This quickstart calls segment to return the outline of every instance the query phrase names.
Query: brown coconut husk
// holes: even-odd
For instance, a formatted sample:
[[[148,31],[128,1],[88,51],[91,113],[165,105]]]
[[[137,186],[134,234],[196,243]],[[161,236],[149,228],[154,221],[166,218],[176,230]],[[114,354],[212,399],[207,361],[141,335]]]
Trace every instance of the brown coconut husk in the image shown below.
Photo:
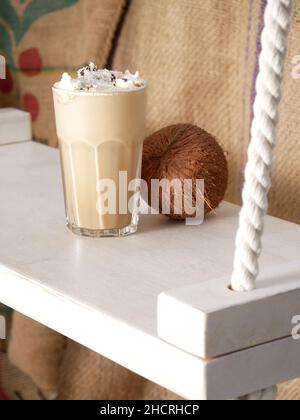
[[[184,179],[193,179],[193,205],[195,205],[196,199],[196,179],[204,179],[205,184],[204,199],[204,203],[205,215],[217,208],[224,198],[228,183],[228,167],[226,158],[224,152],[214,137],[202,129],[196,126],[188,124],[179,124],[164,128],[148,137],[144,143],[142,177],[148,184],[149,195],[148,199],[151,203],[151,179],[167,179],[171,181],[175,179],[179,179],[183,182]],[[179,215],[174,213],[174,190],[171,189],[171,195],[160,191],[159,211],[162,213],[164,200],[169,200],[171,214],[168,214],[171,218],[181,220],[192,217],[184,212]]]

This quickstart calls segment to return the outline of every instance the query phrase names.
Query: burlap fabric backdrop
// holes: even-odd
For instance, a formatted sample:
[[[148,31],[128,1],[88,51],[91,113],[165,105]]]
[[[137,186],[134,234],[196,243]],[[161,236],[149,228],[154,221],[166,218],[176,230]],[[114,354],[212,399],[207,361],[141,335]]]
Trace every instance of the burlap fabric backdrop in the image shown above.
[[[144,0],[99,0],[61,1],[70,7],[60,11],[46,12],[33,22],[21,40],[13,45],[12,73],[19,84],[13,91],[15,95],[1,94],[0,103],[20,100],[23,106],[33,113],[35,138],[56,146],[50,88],[63,69],[78,66],[93,58],[102,66],[107,63],[116,68],[138,70],[150,81],[149,100],[148,133],[169,123],[188,122],[198,124],[216,136],[228,154],[230,170],[230,182],[227,197],[231,202],[240,202],[243,173],[249,137],[256,78],[265,0]],[[16,313],[10,346],[11,360],[35,381],[47,396],[58,391],[60,397],[66,399],[79,398],[174,398],[176,397],[70,341],[21,316]],[[300,0],[297,0],[290,39],[289,51],[284,83],[284,93],[279,134],[279,144],[276,150],[271,197],[271,214],[299,223],[300,188],[299,149],[297,145],[300,122],[297,116],[300,100],[300,81],[291,77],[292,58],[299,54],[300,30]],[[281,399],[300,399],[300,387],[297,382],[281,388]],[[22,6],[16,1],[11,1],[20,14],[29,1]],[[36,68],[28,68],[28,63],[35,63]],[[30,3],[50,3],[41,0]],[[3,12],[0,5],[0,23]]]

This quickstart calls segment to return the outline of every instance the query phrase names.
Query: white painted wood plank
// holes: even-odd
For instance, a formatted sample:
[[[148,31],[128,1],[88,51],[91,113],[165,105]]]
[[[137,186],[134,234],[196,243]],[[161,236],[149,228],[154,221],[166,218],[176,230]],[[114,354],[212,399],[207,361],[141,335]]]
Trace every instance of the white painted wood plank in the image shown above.
[[[204,399],[206,395],[206,388],[205,377],[206,363],[202,360],[180,350],[166,343],[154,336],[140,329],[98,309],[89,307],[62,294],[58,293],[40,282],[37,282],[0,267],[0,301],[4,304],[104,356],[126,368],[162,386],[187,399]]]
[[[146,216],[142,218],[139,234],[126,238],[110,238],[95,240],[74,236],[65,227],[63,195],[60,170],[57,150],[35,143],[28,143],[2,148],[0,156],[0,191],[2,202],[0,209],[0,262],[5,266],[34,279],[60,293],[68,295],[91,307],[98,308],[157,336],[157,297],[162,291],[195,283],[199,277],[199,273],[205,273],[203,280],[224,275],[231,267],[231,257],[224,255],[222,243],[228,235],[227,246],[233,248],[233,232],[236,226],[236,206],[226,205],[219,211],[219,216],[212,216],[204,226],[187,227],[160,216]],[[221,238],[221,246],[216,245],[214,251],[220,265],[212,264],[212,256],[207,252],[208,244],[212,241],[211,232],[213,237],[218,233]],[[223,217],[226,222],[225,228],[220,222]],[[203,244],[204,248],[202,254],[198,249]]]
[[[0,301],[149,379],[189,399],[200,399],[213,396],[208,391],[208,367],[210,363],[166,343],[157,336],[157,298],[161,292],[208,280],[229,277],[231,272],[238,208],[226,203],[201,226],[188,227],[159,216],[146,216],[142,218],[139,234],[121,239],[112,238],[93,240],[73,236],[64,226],[64,210],[58,152],[36,143],[26,143],[2,148],[0,156],[0,262],[2,275],[0,275]],[[268,267],[298,258],[298,251],[292,246],[299,234],[292,224],[268,218],[265,239],[266,248],[262,260],[262,266]],[[240,378],[239,396],[248,391],[246,378]],[[254,375],[259,375],[260,366],[248,365]],[[282,252],[274,245],[280,237]],[[247,363],[248,355],[243,360]]]
[[[32,281],[1,267],[0,272],[0,279],[1,301],[7,305],[72,339],[142,376],[164,387],[189,400],[224,400],[234,398],[269,386],[300,377],[300,363],[298,363],[300,351],[300,342],[288,338],[215,359],[205,361],[168,344],[155,337],[100,311],[93,310],[39,285]],[[18,290],[18,300],[16,296],[15,290]]]
[[[0,108],[0,146],[14,143],[30,141],[32,139],[31,118],[29,113],[17,109],[11,108]]]
[[[216,359],[210,361],[206,366],[206,399],[211,400],[222,400],[236,398],[237,395],[242,396],[278,384],[295,379],[300,377],[300,341],[288,338],[269,343]]]
[[[292,330],[292,320],[295,315],[300,314],[300,259],[288,263],[284,262],[279,266],[264,267],[258,285],[258,289],[250,293],[237,293],[228,289],[228,278],[214,279],[210,281],[163,292],[158,299],[158,333],[161,338],[177,347],[203,358],[211,358],[223,355],[286,337],[291,336]],[[299,250],[300,244],[294,243]]]

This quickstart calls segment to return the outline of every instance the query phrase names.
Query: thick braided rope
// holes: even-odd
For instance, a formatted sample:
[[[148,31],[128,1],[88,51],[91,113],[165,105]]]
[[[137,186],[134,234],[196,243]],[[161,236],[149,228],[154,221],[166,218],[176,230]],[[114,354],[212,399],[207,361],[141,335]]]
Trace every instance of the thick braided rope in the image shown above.
[[[260,71],[256,82],[257,92],[254,108],[254,119],[252,124],[251,137],[252,137],[248,153],[248,161],[245,173],[245,183],[243,193],[243,207],[240,214],[240,222],[236,240],[236,252],[234,260],[234,270],[232,278],[232,290],[244,292],[253,290],[256,286],[256,281],[259,271],[258,263],[262,248],[262,238],[264,226],[264,217],[268,209],[268,195],[271,185],[271,168],[273,156],[273,149],[276,143],[276,130],[278,122],[278,110],[281,97],[281,89],[289,29],[291,18],[293,0],[268,0],[265,15],[265,25],[262,35],[262,51],[260,57]]]

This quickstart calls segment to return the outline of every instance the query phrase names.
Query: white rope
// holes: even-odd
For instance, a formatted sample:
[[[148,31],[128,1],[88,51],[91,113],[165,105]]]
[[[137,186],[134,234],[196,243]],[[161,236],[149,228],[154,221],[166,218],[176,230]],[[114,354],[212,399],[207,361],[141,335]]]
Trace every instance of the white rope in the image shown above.
[[[262,35],[262,51],[260,57],[260,71],[256,83],[257,93],[254,108],[254,118],[251,131],[251,141],[248,152],[248,161],[245,172],[245,183],[243,191],[243,205],[240,215],[239,228],[236,239],[236,251],[234,261],[234,270],[232,278],[232,289],[236,291],[245,292],[255,289],[259,268],[258,263],[262,248],[262,238],[264,227],[264,218],[268,208],[268,194],[271,187],[271,169],[273,157],[273,152],[276,142],[276,130],[278,122],[278,112],[281,95],[281,89],[289,29],[291,20],[293,0],[268,0],[265,15],[265,25]],[[238,400],[275,400],[277,395],[277,387],[275,386],[248,395]]]
[[[240,222],[236,240],[236,252],[234,260],[234,270],[232,278],[232,290],[243,292],[254,290],[259,270],[258,262],[262,248],[262,238],[264,226],[264,217],[268,209],[268,195],[271,185],[271,168],[273,156],[273,149],[276,143],[276,131],[278,120],[278,110],[281,97],[281,89],[289,28],[291,19],[293,0],[268,0],[265,15],[265,27],[262,34],[262,51],[260,57],[260,70],[256,85],[257,93],[254,108],[254,118],[251,133],[252,137],[248,153],[248,161],[245,173],[245,183],[243,193],[243,207],[240,214]]]

